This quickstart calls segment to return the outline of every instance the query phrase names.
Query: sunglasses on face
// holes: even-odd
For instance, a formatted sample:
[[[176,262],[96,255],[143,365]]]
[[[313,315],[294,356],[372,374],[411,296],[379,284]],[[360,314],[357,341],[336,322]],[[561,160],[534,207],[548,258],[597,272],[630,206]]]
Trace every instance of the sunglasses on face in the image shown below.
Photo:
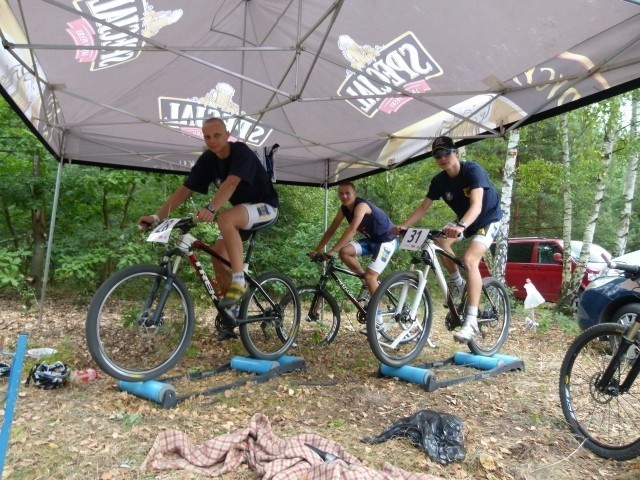
[[[437,160],[441,159],[450,155],[456,149],[450,148],[452,149],[440,149],[432,155]]]

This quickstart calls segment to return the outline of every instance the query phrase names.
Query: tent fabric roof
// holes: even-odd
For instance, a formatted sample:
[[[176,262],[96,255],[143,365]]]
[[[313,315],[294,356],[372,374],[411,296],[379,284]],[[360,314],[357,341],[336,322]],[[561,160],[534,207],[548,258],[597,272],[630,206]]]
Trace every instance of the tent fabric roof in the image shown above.
[[[290,184],[327,185],[396,167],[428,155],[433,138],[446,133],[464,144],[487,136],[499,137],[523,124],[639,86],[640,71],[640,2],[617,0],[539,0],[535,2],[492,0],[473,2],[462,0],[334,0],[0,0],[0,91],[57,157],[81,164],[186,173],[203,149],[200,127],[203,119],[217,115],[225,120],[233,138],[246,142],[258,152],[277,143],[276,181]]]

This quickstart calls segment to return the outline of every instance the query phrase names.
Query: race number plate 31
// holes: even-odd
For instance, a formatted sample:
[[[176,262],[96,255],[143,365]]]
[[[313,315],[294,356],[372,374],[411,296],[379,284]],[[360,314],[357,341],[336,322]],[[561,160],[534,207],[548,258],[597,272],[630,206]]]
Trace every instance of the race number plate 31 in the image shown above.
[[[404,236],[400,246],[401,249],[409,250],[414,251],[418,251],[423,245],[427,239],[429,229],[417,228],[409,228]]]
[[[180,221],[179,217],[172,219],[167,219],[159,224],[149,235],[147,238],[147,242],[167,243],[170,237],[171,231],[174,225]]]

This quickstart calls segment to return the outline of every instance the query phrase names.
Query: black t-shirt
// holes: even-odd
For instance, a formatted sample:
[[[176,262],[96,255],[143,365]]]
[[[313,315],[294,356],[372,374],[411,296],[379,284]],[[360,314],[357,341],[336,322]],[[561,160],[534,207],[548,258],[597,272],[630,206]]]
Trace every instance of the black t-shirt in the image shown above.
[[[478,229],[500,220],[502,216],[499,197],[486,172],[480,165],[472,161],[460,162],[461,167],[458,175],[452,178],[444,171],[437,174],[432,179],[427,195],[432,200],[443,199],[455,213],[459,220],[467,212],[470,206],[470,191],[476,188],[483,188],[484,192],[481,211],[476,220],[465,231],[471,233]]]
[[[367,238],[380,243],[392,241],[395,237],[391,231],[393,224],[385,212],[371,202],[358,197],[356,197],[354,211],[358,204],[365,203],[371,208],[372,214],[365,214],[357,230],[363,234]],[[347,207],[343,205],[341,211],[349,223],[353,220],[354,214]]]
[[[279,207],[279,199],[271,180],[262,164],[256,155],[244,142],[230,142],[231,151],[229,157],[223,160],[219,159],[213,152],[207,150],[199,157],[185,181],[184,186],[199,193],[207,194],[209,187],[212,183],[218,188],[223,181],[230,175],[237,175],[241,180],[229,201],[233,205],[244,203],[265,203],[275,207]]]

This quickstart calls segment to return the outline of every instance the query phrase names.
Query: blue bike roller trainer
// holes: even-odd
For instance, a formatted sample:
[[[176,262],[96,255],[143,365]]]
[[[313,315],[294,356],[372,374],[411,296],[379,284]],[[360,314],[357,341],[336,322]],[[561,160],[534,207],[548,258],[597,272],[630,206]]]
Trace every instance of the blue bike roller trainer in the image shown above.
[[[454,356],[454,362],[458,365],[469,366],[484,370],[490,370],[498,366],[506,364],[504,360],[496,355],[489,357],[477,355],[467,352],[457,352]]]
[[[277,359],[277,362],[281,365],[285,365],[290,364],[296,362],[300,362],[302,359],[300,357],[288,355],[283,355]]]
[[[427,385],[429,379],[433,374],[432,370],[416,367],[409,365],[405,365],[401,367],[391,367],[385,364],[381,364],[379,368],[379,374],[389,377],[395,377],[414,383],[421,385]]]
[[[119,381],[118,386],[120,390],[128,392],[140,397],[162,404],[167,400],[167,396],[175,396],[175,388],[169,384],[154,380],[151,380],[143,382],[137,382]]]
[[[231,359],[230,366],[234,369],[240,371],[261,374],[267,373],[271,370],[280,366],[280,364],[276,361],[270,361],[257,359],[248,357],[235,356]]]
[[[513,356],[505,355],[497,353],[491,357],[501,360],[506,364],[521,361],[521,359],[517,357]]]

